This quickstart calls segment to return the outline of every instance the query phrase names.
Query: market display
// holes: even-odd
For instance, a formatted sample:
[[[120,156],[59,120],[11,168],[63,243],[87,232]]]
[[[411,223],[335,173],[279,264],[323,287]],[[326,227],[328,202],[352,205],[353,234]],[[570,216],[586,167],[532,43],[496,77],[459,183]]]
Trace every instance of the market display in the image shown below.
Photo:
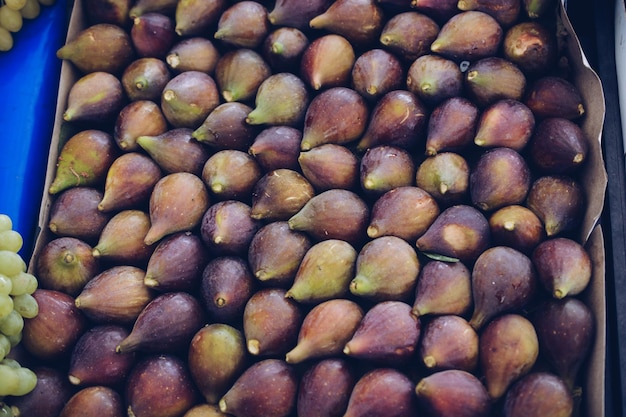
[[[290,1],[84,0],[85,26],[56,53],[78,74],[62,104],[62,129],[56,166],[48,181],[50,204],[42,241],[29,266],[39,278],[39,288],[17,305],[24,318],[23,352],[40,384],[30,394],[5,399],[13,415],[47,417],[88,415],[149,417],[204,416],[268,417],[307,416],[569,416],[581,412],[584,371],[597,331],[594,313],[584,299],[595,270],[581,230],[588,204],[582,181],[593,140],[580,127],[589,109],[572,77],[555,1],[411,1],[336,0]]]

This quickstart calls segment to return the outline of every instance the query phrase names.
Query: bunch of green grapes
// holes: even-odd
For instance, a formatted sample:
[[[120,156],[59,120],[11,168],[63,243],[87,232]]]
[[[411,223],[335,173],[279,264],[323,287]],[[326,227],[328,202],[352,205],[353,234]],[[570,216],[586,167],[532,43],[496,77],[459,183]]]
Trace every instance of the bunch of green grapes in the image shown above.
[[[38,282],[35,276],[27,272],[26,264],[18,252],[22,248],[23,239],[19,232],[12,229],[12,222],[9,216],[0,213],[0,399],[6,395],[17,396],[25,395],[36,386],[36,374],[28,368],[23,367],[16,361],[7,356],[11,349],[21,341],[24,318],[34,318],[38,313],[38,305],[36,300],[32,295],[38,286]]]
[[[39,16],[42,5],[47,6],[54,4],[55,0],[0,0],[0,51],[7,51],[13,48],[13,34],[21,30],[25,20],[32,20]]]

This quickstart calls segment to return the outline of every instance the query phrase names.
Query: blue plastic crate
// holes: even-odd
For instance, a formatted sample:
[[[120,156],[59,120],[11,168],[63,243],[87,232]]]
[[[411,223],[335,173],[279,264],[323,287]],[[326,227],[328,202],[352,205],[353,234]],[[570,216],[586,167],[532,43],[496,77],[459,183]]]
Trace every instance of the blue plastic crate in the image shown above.
[[[21,233],[24,239],[24,246],[20,253],[24,259],[29,259],[33,248],[51,138],[53,127],[61,64],[55,53],[64,43],[67,30],[68,9],[66,0],[57,0],[53,6],[42,6],[41,13],[36,19],[24,22],[23,29],[14,36],[14,48],[8,52],[0,52],[0,212],[12,217],[14,229]]]

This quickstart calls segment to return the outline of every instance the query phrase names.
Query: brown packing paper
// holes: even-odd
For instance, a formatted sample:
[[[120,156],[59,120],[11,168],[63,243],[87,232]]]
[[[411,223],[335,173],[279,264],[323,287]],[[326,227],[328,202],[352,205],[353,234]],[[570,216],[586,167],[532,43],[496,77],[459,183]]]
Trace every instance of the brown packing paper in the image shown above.
[[[584,299],[591,307],[596,317],[596,335],[589,359],[581,371],[585,381],[583,387],[581,416],[594,417],[604,417],[606,334],[605,283],[605,255],[603,234],[598,222],[603,210],[605,193],[607,185],[607,175],[602,154],[601,141],[605,110],[604,96],[600,80],[587,62],[578,39],[562,5],[559,1],[558,26],[560,39],[566,46],[574,83],[579,89],[583,97],[586,111],[581,124],[583,130],[589,140],[590,148],[589,158],[583,173],[583,185],[587,198],[587,208],[579,240],[585,244],[591,256],[594,266],[591,284],[584,295]],[[39,217],[39,230],[29,268],[33,272],[36,259],[43,246],[54,237],[47,228],[50,207],[52,202],[51,196],[47,192],[55,173],[57,159],[62,146],[75,132],[73,127],[63,122],[62,115],[67,103],[67,96],[70,88],[79,77],[77,70],[68,62],[63,62],[62,65],[54,126]],[[74,2],[69,25],[67,39],[73,39],[86,25],[82,2],[78,0]]]

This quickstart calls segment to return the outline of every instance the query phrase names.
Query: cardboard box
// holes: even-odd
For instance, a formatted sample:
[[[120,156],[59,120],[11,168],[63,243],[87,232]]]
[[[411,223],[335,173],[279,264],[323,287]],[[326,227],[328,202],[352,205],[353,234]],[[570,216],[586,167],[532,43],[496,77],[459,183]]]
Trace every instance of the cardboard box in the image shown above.
[[[603,212],[605,195],[607,184],[607,175],[603,158],[601,144],[605,110],[604,95],[600,79],[589,65],[562,3],[559,1],[558,20],[558,36],[566,45],[574,82],[581,92],[584,100],[586,114],[582,120],[581,126],[589,141],[590,150],[583,174],[583,185],[587,198],[587,207],[579,239],[586,247],[591,255],[594,266],[592,280],[583,297],[595,314],[596,324],[596,336],[590,355],[582,370],[586,382],[583,387],[582,408],[582,416],[593,417],[604,417],[606,337],[605,280],[605,256],[604,237],[599,221]],[[44,245],[54,237],[47,227],[52,198],[47,192],[55,173],[57,159],[62,146],[76,131],[61,119],[67,103],[68,90],[79,77],[77,70],[67,61],[62,64],[55,120],[39,217],[39,232],[30,264],[31,271],[34,265],[34,261]],[[70,41],[87,25],[81,1],[76,1],[72,13],[67,37]]]

